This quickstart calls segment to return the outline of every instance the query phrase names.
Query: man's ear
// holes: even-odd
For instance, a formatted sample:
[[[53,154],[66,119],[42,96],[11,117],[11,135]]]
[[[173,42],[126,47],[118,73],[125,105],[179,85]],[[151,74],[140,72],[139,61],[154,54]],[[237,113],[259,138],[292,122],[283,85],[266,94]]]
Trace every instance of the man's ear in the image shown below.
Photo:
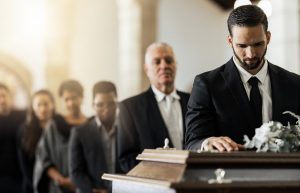
[[[230,34],[229,36],[228,34],[227,39],[228,44],[232,46],[233,42],[232,36]]]
[[[269,44],[271,37],[271,32],[269,31],[268,30],[266,35],[267,39],[267,44]]]

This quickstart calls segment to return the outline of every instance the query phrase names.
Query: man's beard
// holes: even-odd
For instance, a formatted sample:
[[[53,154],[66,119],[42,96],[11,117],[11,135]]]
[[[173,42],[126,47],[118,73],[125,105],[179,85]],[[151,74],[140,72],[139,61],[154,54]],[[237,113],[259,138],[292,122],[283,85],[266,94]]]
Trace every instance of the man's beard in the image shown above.
[[[253,70],[258,68],[264,59],[265,56],[267,51],[267,46],[261,58],[256,57],[252,59],[257,59],[257,62],[248,64],[240,58],[239,57],[236,53],[233,47],[232,46],[233,52],[235,56],[238,60],[243,68],[246,70]]]

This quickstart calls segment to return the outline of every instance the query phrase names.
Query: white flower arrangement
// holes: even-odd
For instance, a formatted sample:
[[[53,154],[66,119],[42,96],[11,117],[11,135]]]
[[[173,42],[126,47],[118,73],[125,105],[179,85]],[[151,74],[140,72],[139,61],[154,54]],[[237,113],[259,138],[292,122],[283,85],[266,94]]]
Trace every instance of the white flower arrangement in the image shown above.
[[[248,136],[244,135],[244,139],[245,143],[244,145],[246,149],[251,149],[256,148],[256,152],[300,152],[300,116],[293,113],[294,112],[287,111],[282,114],[289,114],[297,119],[296,125],[292,125],[288,124],[287,126],[283,126],[280,122],[274,122],[272,121],[268,123],[264,123],[261,127],[256,129],[254,137],[250,140]]]

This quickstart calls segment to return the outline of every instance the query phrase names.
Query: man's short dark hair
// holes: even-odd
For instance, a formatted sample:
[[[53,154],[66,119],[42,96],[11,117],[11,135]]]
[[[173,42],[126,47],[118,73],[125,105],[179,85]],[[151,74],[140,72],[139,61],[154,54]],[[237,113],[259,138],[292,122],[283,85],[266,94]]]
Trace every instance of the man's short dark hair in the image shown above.
[[[98,82],[94,85],[93,90],[93,98],[94,98],[96,94],[100,93],[101,94],[105,94],[113,92],[117,97],[117,91],[115,86],[112,82],[108,81],[101,81],[99,82]]]
[[[258,25],[260,24],[264,25],[263,26],[266,33],[268,29],[268,22],[267,17],[263,10],[257,6],[255,5],[245,5],[237,8],[232,11],[229,16],[227,22],[228,29],[231,36],[232,36],[232,30],[233,26],[246,27],[253,27]]]
[[[77,95],[82,97],[83,95],[83,88],[82,86],[78,81],[74,80],[67,80],[63,82],[62,82],[59,88],[59,94],[60,98],[62,96],[64,91],[67,91],[76,93]]]

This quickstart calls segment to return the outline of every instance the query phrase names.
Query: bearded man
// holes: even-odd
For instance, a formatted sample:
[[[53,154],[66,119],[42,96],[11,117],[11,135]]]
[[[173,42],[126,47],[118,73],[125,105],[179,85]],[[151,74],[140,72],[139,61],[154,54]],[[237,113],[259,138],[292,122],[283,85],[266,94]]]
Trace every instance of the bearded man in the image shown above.
[[[252,137],[255,133],[255,129],[259,127],[264,123],[271,121],[278,121],[285,125],[289,123],[294,124],[297,120],[281,113],[285,111],[291,111],[300,115],[300,76],[285,70],[270,63],[265,57],[266,51],[271,38],[271,34],[268,30],[268,21],[266,15],[260,8],[255,5],[246,5],[234,9],[230,14],[227,21],[229,33],[228,38],[228,42],[233,51],[233,57],[225,64],[214,70],[197,75],[194,81],[192,92],[188,104],[188,110],[186,116],[186,126],[187,130],[185,138],[185,145],[187,149],[194,150],[203,150],[232,151],[243,150],[243,136]]]

